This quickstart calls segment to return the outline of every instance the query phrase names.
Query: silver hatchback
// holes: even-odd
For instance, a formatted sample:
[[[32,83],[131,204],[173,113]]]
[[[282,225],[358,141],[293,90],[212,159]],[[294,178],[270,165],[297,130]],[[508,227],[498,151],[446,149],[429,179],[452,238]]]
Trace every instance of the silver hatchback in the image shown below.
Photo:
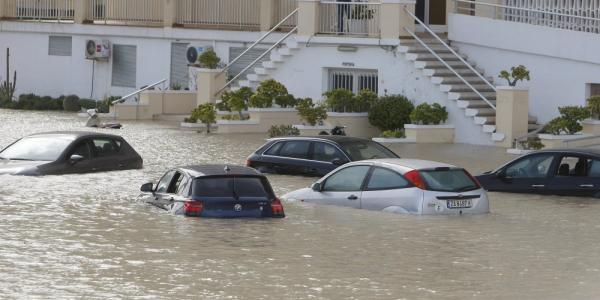
[[[340,167],[323,177],[310,187],[291,192],[283,196],[283,200],[308,202],[398,213],[417,214],[480,214],[489,212],[489,201],[486,193],[474,177],[462,168],[438,162],[409,159],[382,159],[355,162]]]

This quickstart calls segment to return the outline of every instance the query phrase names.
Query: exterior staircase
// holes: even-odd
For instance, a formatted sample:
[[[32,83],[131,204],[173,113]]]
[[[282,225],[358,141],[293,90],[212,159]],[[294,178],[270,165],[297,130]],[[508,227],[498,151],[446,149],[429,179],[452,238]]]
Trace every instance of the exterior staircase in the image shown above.
[[[457,106],[464,110],[465,117],[472,118],[474,123],[481,126],[483,132],[489,133],[492,141],[504,141],[504,134],[496,132],[496,111],[459,77],[449,69],[428,49],[414,38],[401,38],[398,51],[405,54],[406,59],[414,62],[415,68],[423,70],[424,75],[428,76],[433,84],[438,85],[441,91],[447,93],[449,100],[455,101]],[[416,33],[417,37],[450,66],[474,88],[492,104],[496,105],[496,91],[438,40],[429,34],[430,33]],[[493,78],[485,76],[484,71],[476,66],[474,62],[469,61],[467,56],[460,53],[456,47],[452,47],[446,35],[437,35],[481,75],[489,82],[493,84]],[[529,116],[529,127],[530,131],[538,129],[537,118]]]
[[[255,90],[261,82],[272,78],[270,75],[276,70],[287,60],[295,54],[300,49],[300,45],[293,37],[289,37],[278,47],[272,50],[268,60],[258,64],[255,67],[248,70],[245,75],[231,85],[231,90],[238,90],[242,87],[249,87]]]

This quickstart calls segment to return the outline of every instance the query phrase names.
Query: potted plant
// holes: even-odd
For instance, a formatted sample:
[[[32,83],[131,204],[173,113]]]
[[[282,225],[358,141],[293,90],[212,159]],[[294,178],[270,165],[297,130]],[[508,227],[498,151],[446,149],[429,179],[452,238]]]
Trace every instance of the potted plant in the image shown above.
[[[525,66],[521,65],[519,65],[515,67],[511,67],[511,71],[510,72],[506,70],[501,71],[499,75],[499,78],[505,79],[510,87],[515,87],[518,82],[521,81],[525,80],[529,81],[530,79],[530,73]]]
[[[214,104],[209,103],[205,103],[200,105],[192,111],[191,118],[198,121],[202,122],[206,127],[206,133],[210,133],[211,125],[216,122],[216,110]]]
[[[406,137],[418,143],[453,143],[454,139],[454,126],[450,125],[444,125],[448,118],[448,113],[445,107],[437,103],[431,105],[427,103],[422,103],[415,108],[410,115],[411,124],[406,124],[404,128],[405,128]]]
[[[567,141],[586,136],[587,134],[579,132],[584,128],[581,124],[583,120],[589,118],[591,114],[588,108],[580,106],[567,106],[563,107],[559,107],[560,116],[547,123],[544,128],[545,134],[540,134],[539,137],[544,145],[550,148],[560,147]]]
[[[322,104],[316,105],[311,98],[304,98],[306,99],[299,100],[296,106],[299,115],[301,120],[305,123],[301,125],[294,125],[295,128],[299,129],[302,135],[317,135],[322,131],[326,131],[331,128],[324,126],[324,120],[327,119],[327,111],[326,106]]]
[[[250,100],[254,93],[249,87],[243,87],[236,91],[232,91],[224,92],[221,97],[222,102],[218,104],[219,108],[226,108],[224,110],[237,112],[240,120],[246,119],[242,112],[248,108],[248,104]]]
[[[198,61],[200,65],[201,68],[213,69],[217,69],[221,60],[213,49],[208,49],[205,51],[199,56]]]

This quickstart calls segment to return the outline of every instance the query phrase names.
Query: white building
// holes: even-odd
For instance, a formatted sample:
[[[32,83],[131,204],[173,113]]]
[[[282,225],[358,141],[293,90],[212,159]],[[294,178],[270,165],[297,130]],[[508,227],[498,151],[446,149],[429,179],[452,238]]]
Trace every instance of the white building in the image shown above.
[[[340,86],[356,91],[367,87],[381,94],[403,94],[416,103],[437,102],[446,106],[450,113],[449,122],[456,126],[456,142],[493,144],[495,86],[506,84],[496,75],[503,70],[522,63],[531,71],[532,80],[521,84],[530,90],[530,114],[533,122],[545,123],[557,115],[557,106],[584,105],[586,97],[600,93],[600,0],[488,0],[484,2],[461,0],[373,0],[356,3],[306,0],[0,0],[0,80],[4,80],[6,47],[11,49],[11,69],[18,71],[17,92],[55,96],[70,94],[99,99],[111,95],[123,95],[160,80],[186,87],[189,81],[186,54],[188,46],[213,47],[226,65],[282,20],[289,16],[285,22],[228,68],[232,77],[274,45],[273,50],[231,85],[255,85],[266,78],[273,78],[285,84],[294,96],[320,99],[323,92]],[[109,41],[111,55],[105,60],[86,60],[86,44],[88,40]],[[468,65],[463,62],[428,31],[434,30]]]

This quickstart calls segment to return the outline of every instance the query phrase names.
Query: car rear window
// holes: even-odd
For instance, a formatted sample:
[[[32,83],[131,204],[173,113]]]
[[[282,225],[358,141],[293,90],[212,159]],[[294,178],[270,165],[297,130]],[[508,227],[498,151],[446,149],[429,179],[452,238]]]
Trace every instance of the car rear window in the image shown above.
[[[434,170],[424,170],[418,171],[427,185],[428,189],[434,191],[457,192],[464,192],[478,189],[479,187],[478,183],[473,180],[466,170],[462,169],[439,168]]]
[[[395,158],[398,158],[398,156],[390,150],[379,144],[374,142],[368,141],[353,141],[351,142],[347,142],[341,143],[342,148],[348,153],[353,161],[356,161],[372,159]]]
[[[265,197],[270,198],[270,192],[262,178],[256,177],[211,177],[195,179],[194,183],[193,192],[194,196],[203,197]]]

